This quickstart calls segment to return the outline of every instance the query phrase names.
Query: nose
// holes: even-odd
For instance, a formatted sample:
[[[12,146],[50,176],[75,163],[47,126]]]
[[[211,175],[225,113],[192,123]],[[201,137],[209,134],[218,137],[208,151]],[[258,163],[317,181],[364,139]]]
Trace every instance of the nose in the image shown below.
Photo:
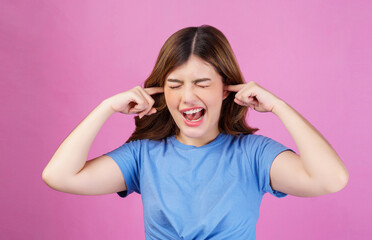
[[[198,101],[198,97],[196,93],[195,92],[195,88],[194,90],[192,86],[185,86],[183,91],[182,94],[182,102],[187,105],[195,105]]]

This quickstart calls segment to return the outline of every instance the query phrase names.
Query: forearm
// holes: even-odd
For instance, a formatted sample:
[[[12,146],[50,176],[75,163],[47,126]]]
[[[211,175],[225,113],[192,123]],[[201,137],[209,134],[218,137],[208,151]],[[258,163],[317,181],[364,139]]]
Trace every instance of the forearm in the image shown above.
[[[43,172],[43,179],[54,177],[52,178],[71,176],[79,172],[85,165],[90,147],[97,134],[105,122],[114,112],[106,101],[104,101],[96,107],[69,135],[62,143],[57,150]]]
[[[301,160],[309,175],[316,181],[324,186],[331,191],[336,191],[344,186],[348,180],[348,171],[339,157],[332,147],[322,135],[303,117],[293,108],[283,101],[280,101],[279,104],[274,107],[273,112],[276,116],[278,116],[292,137],[297,146]]]

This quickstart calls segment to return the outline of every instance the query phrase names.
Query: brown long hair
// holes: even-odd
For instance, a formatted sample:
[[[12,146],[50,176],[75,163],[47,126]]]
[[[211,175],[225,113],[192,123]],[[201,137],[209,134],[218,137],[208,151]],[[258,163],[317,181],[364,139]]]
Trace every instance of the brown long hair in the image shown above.
[[[144,88],[153,87],[164,87],[166,77],[177,67],[185,63],[192,54],[197,56],[212,65],[222,78],[223,84],[230,85],[241,84],[245,82],[242,75],[229,42],[221,31],[209,25],[203,25],[199,27],[189,27],[179,30],[169,37],[161,49],[152,73],[146,80],[144,84]],[[141,118],[135,116],[135,122],[136,128],[127,142],[133,141],[139,139],[160,140],[178,134],[179,130],[170,113],[166,105],[164,94],[157,94],[152,96],[155,102],[153,107],[157,109],[157,113]],[[247,125],[245,120],[248,108],[239,105],[234,102],[234,94],[230,94],[227,98],[223,100],[219,122],[219,131],[223,133],[235,135],[244,134],[251,134],[260,129],[252,128]]]

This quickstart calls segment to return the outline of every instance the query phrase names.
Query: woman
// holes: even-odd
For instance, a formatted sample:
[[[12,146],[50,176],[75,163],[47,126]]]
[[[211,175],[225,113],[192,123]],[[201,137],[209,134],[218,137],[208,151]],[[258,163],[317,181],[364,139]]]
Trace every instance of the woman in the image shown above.
[[[204,26],[184,28],[173,34],[162,47],[154,68],[144,87],[137,87],[106,99],[88,115],[65,140],[58,149],[43,172],[43,180],[55,190],[76,194],[93,195],[115,193],[125,197],[134,191],[142,195],[146,239],[254,239],[260,204],[264,194],[268,192],[277,197],[283,197],[289,194],[302,197],[318,196],[342,190],[348,180],[348,172],[337,154],[317,130],[284,101],[254,82],[245,83],[231,48],[225,36],[213,26]],[[127,142],[117,149],[87,162],[86,158],[92,142],[105,121],[116,112],[139,115],[135,118],[136,129]],[[293,138],[301,155],[268,137],[253,134],[258,130],[246,125],[245,118],[248,108],[261,112],[271,112],[279,117]]]

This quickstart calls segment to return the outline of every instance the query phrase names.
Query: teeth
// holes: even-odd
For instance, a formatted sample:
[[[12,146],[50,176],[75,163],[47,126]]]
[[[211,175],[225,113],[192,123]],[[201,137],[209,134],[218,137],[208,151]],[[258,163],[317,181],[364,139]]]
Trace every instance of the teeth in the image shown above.
[[[187,114],[192,114],[198,112],[202,110],[202,108],[198,108],[200,109],[195,109],[187,111],[183,112]]]

